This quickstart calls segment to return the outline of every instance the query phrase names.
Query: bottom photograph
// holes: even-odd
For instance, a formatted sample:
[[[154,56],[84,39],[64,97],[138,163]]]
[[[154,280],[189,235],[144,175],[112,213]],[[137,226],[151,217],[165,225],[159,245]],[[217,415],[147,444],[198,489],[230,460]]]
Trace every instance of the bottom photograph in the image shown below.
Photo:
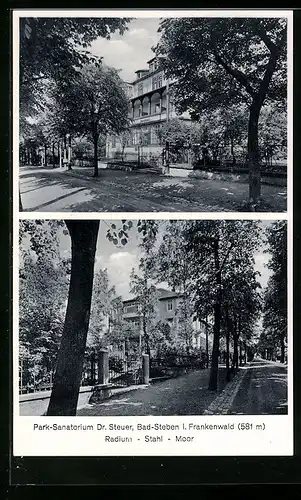
[[[18,398],[20,416],[86,416],[269,415],[288,414],[287,391],[287,222],[282,220],[72,220],[25,219],[19,223],[19,277],[18,330],[14,338],[19,367]]]

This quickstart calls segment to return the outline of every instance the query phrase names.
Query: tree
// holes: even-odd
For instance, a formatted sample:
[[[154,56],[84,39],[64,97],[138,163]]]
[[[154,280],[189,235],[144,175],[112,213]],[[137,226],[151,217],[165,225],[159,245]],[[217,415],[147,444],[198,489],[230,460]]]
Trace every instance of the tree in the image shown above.
[[[268,250],[271,256],[267,267],[273,272],[270,278],[269,278],[264,298],[264,311],[263,330],[261,342],[266,344],[265,338],[270,340],[270,348],[280,345],[281,356],[279,357],[283,364],[285,357],[285,341],[287,337],[287,221],[274,221],[266,230],[268,246]]]
[[[185,234],[188,241],[188,248],[191,252],[190,256],[192,269],[190,292],[194,295],[195,313],[200,318],[213,315],[213,342],[209,386],[209,390],[217,390],[217,383],[219,348],[224,299],[227,288],[227,281],[235,260],[240,267],[244,261],[252,261],[253,254],[259,242],[257,225],[255,221],[194,221],[187,223]]]
[[[250,203],[255,209],[260,199],[260,160],[258,138],[258,124],[262,107],[268,102],[286,100],[286,20],[277,18],[196,18],[173,18],[163,19],[160,26],[161,38],[155,50],[157,55],[162,57],[164,69],[168,77],[178,80],[173,85],[176,98],[175,102],[179,111],[189,110],[193,119],[198,119],[205,110],[222,109],[225,105],[246,103],[249,110],[247,154],[250,175],[249,190]]]
[[[110,315],[117,299],[114,287],[110,287],[109,284],[108,274],[106,269],[103,270],[99,269],[94,274],[91,308],[87,345],[93,346],[96,350],[100,347],[102,347],[105,339],[104,339],[110,328]]]
[[[135,273],[134,269],[132,270],[131,277],[131,287],[130,292],[135,295],[136,302],[138,305],[142,320],[143,339],[145,352],[150,355],[150,351],[151,337],[154,330],[156,321],[155,322],[156,315],[155,310],[157,298],[157,291],[155,286],[150,283],[148,273],[145,267],[142,266],[142,276]]]
[[[151,254],[150,258],[152,259],[151,272],[152,277],[159,282],[167,282],[171,289],[179,293],[179,306],[177,311],[178,323],[177,335],[184,343],[187,353],[191,351],[193,330],[192,326],[193,310],[193,304],[189,292],[189,286],[191,274],[191,268],[190,255],[184,235],[185,221],[169,221],[164,230],[162,241],[157,250]]]
[[[227,379],[230,380],[229,349],[229,343],[232,338],[233,342],[233,354],[232,371],[236,370],[242,362],[242,345],[244,349],[246,359],[247,344],[252,338],[255,332],[257,319],[258,319],[262,309],[261,295],[259,289],[262,287],[258,281],[258,272],[254,268],[254,258],[252,252],[242,252],[242,255],[234,255],[229,261],[228,271],[225,277],[224,284],[223,305],[226,327],[226,357]]]
[[[128,127],[128,100],[121,80],[118,73],[115,69],[99,65],[85,65],[71,81],[58,83],[53,91],[53,97],[56,104],[56,122],[60,132],[62,122],[71,135],[85,136],[92,142],[94,149],[94,176],[98,177],[98,148],[100,135],[105,136],[110,133],[114,133],[119,134]]]
[[[61,334],[68,290],[68,276],[69,261],[60,254],[58,240],[62,227],[55,221],[39,221],[42,223],[37,225],[37,221],[20,221],[20,253],[19,282],[19,332],[20,360],[22,367],[22,383],[32,383],[49,379],[49,375],[54,372]]]
[[[47,415],[75,415],[83,368],[84,356],[89,325],[93,285],[94,266],[96,243],[98,235],[99,221],[94,220],[90,221],[85,220],[47,221],[46,229],[43,220],[25,220],[21,222],[19,234],[21,242],[29,238],[29,245],[23,245],[24,259],[28,258],[29,249],[38,255],[44,253],[46,248],[50,259],[56,259],[58,250],[58,229],[60,228],[71,237],[71,270],[67,261],[62,275],[70,274],[70,281],[66,312],[56,363],[56,369],[53,383],[53,387],[49,405]],[[107,233],[107,238],[115,245],[126,245],[129,237],[128,232],[133,225],[132,221],[123,220],[119,229],[112,223]],[[137,222],[138,231],[141,235],[141,239],[146,248],[150,248],[156,237],[158,223],[154,221],[142,221]],[[116,297],[116,304],[113,304],[113,310],[120,303],[120,299]],[[113,323],[115,323],[117,334],[118,322],[114,317]],[[44,278],[41,283],[45,286]]]
[[[286,161],[287,147],[287,132],[286,127],[285,112],[275,106],[265,106],[261,113],[259,123],[260,129],[259,146],[261,159],[265,162],[267,166],[273,166],[273,160],[280,159]]]
[[[84,65],[99,60],[87,51],[93,41],[100,37],[109,39],[112,33],[117,32],[124,34],[130,19],[126,18],[63,18],[25,17],[20,19],[20,93],[21,115],[34,115],[40,111],[43,100],[43,85],[46,80],[54,82],[63,80],[67,81],[73,78],[79,69]]]
[[[65,223],[71,236],[71,271],[68,301],[62,337],[57,362],[57,366],[54,378],[53,387],[47,412],[47,416],[60,415],[75,415],[81,379],[89,323],[93,283],[93,277],[95,254],[99,225],[99,221],[95,220],[84,221],[66,220]]]

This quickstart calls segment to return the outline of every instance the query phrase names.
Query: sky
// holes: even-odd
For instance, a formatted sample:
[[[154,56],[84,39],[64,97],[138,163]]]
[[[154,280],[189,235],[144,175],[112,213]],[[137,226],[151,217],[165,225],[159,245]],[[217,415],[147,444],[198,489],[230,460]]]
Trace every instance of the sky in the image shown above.
[[[117,228],[121,226],[121,221],[107,221],[101,220],[96,251],[95,270],[102,269],[107,269],[110,285],[115,287],[117,295],[121,295],[124,300],[131,297],[129,290],[130,275],[133,268],[138,272],[139,262],[142,255],[142,251],[139,247],[141,240],[140,236],[135,227],[136,221],[133,221],[133,227],[129,232],[129,238],[128,243],[124,246],[117,247],[105,237],[110,223],[115,223]],[[261,274],[259,278],[260,285],[264,288],[270,275],[270,270],[264,265],[268,262],[270,255],[264,252],[264,246],[255,254],[255,267]],[[62,235],[61,242],[61,251],[67,254],[70,253],[70,237]],[[158,238],[162,237],[164,227],[164,223],[162,223]],[[270,222],[266,221],[261,221],[262,227],[266,226]]]
[[[128,25],[128,30],[123,35],[113,34],[110,40],[99,38],[92,43],[90,50],[94,55],[102,56],[105,64],[121,70],[120,75],[123,80],[130,82],[135,81],[135,71],[139,69],[148,69],[147,61],[154,56],[151,47],[155,45],[160,37],[157,31],[159,24],[159,18],[141,18],[133,19]]]

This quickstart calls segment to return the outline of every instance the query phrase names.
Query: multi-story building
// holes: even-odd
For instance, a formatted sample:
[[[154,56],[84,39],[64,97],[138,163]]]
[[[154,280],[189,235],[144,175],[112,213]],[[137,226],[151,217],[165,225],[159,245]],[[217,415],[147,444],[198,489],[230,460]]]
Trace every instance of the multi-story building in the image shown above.
[[[131,83],[125,82],[130,102],[129,112],[131,122],[130,133],[120,137],[114,136],[110,136],[107,141],[107,149],[106,153],[108,158],[114,158],[126,154],[126,158],[135,160],[138,158],[148,161],[152,159],[161,161],[162,152],[165,145],[161,143],[158,133],[160,127],[171,119],[177,117],[190,121],[190,117],[188,113],[177,115],[170,90],[172,87],[173,82],[166,78],[160,64],[160,58],[154,56],[148,63],[148,69],[140,69],[136,71],[136,79]]]
[[[157,321],[161,321],[167,323],[176,337],[179,326],[179,306],[183,296],[179,293],[169,291],[162,288],[157,288],[157,302],[155,308],[155,316]],[[143,335],[143,319],[140,307],[137,299],[134,298],[123,301],[123,319],[127,321],[134,331],[136,330],[140,346]],[[199,320],[193,320],[191,324],[193,329],[192,347],[200,348],[203,339],[205,339],[205,331],[204,326],[200,324]]]

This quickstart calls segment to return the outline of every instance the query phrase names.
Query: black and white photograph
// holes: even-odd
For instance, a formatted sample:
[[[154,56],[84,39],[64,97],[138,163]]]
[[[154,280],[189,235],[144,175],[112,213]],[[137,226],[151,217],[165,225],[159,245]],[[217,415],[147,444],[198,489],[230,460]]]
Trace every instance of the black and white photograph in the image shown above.
[[[13,452],[15,457],[266,456],[293,455],[292,210],[293,15],[289,10],[148,9],[26,10],[15,10],[12,17],[13,217],[13,325]]]
[[[287,311],[287,224],[285,220],[263,221],[259,220],[46,220],[20,220],[19,349],[19,411],[21,416],[100,416],[253,415],[284,415],[288,413],[287,374],[288,360]]]
[[[288,70],[288,18],[275,11],[266,16],[245,11],[243,15],[205,17],[200,9],[193,17],[180,11],[176,17],[154,12],[148,15],[111,17],[99,16],[64,16],[59,12],[37,16],[21,15],[18,26],[19,54],[15,69],[15,97],[19,96],[19,117],[17,129],[19,154],[15,161],[16,172],[19,177],[19,210],[25,212],[259,212],[287,212],[287,187],[291,170],[288,147],[288,96],[292,74]]]

